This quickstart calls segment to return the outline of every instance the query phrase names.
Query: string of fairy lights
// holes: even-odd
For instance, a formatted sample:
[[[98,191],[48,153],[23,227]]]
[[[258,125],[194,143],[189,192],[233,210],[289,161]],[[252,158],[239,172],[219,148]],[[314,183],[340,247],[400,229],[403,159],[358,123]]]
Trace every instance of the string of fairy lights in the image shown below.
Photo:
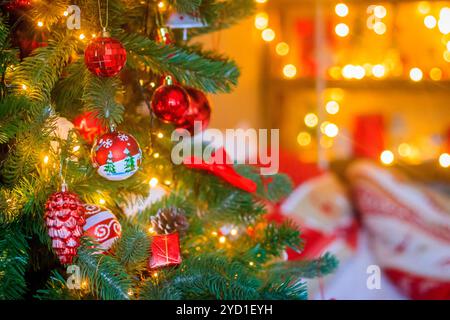
[[[398,70],[402,70],[401,61],[390,61],[386,60],[374,63],[333,65],[328,67],[327,76],[332,80],[356,81],[368,78],[376,80],[383,80],[401,75]],[[441,33],[441,43],[443,44],[442,57],[445,62],[450,62],[450,8],[446,7],[441,3],[433,4],[427,1],[419,1],[417,5],[417,13],[423,18],[423,27]],[[264,42],[272,45],[276,55],[289,60],[292,49],[289,43],[285,41],[275,41],[279,38],[282,39],[270,24],[269,14],[264,10],[268,0],[254,0],[258,5],[258,10],[254,18],[254,27],[261,32],[261,37]],[[389,30],[387,19],[388,15],[393,13],[388,11],[386,6],[379,4],[369,4],[366,9],[365,27],[376,35],[381,36],[385,35]],[[313,129],[319,126],[321,134],[319,145],[324,148],[330,148],[333,144],[333,139],[339,135],[339,126],[329,121],[321,121],[316,113],[310,112],[305,115],[303,121],[307,128]],[[352,32],[352,28],[346,20],[351,12],[352,8],[344,2],[337,2],[333,7],[333,30],[338,39],[348,38]],[[410,81],[419,82],[427,78],[432,81],[441,81],[443,77],[443,71],[438,65],[426,70],[418,66],[412,66],[405,71]],[[289,63],[282,65],[281,71],[284,78],[290,80],[298,78],[300,68],[290,61]],[[402,158],[411,158],[417,150],[411,145],[407,143],[401,143],[395,152]],[[325,104],[325,111],[329,117],[337,114],[340,110],[339,99],[329,99]],[[304,148],[312,143],[312,134],[307,131],[301,131],[297,136],[297,143]],[[384,150],[380,155],[380,162],[385,165],[392,165],[395,161],[395,153],[390,150]],[[450,155],[444,151],[438,158],[439,165],[444,168],[450,168]],[[424,71],[428,71],[427,77]],[[436,6],[440,6],[437,11]]]

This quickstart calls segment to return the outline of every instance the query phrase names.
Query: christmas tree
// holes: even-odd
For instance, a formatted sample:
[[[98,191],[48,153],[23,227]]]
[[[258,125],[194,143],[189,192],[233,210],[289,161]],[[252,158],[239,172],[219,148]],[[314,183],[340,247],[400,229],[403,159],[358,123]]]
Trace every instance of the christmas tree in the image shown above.
[[[112,174],[115,173],[115,166],[112,160],[112,152],[109,152],[108,157],[105,168],[105,172]]]
[[[277,173],[267,182],[254,167],[244,165],[226,166],[233,177],[253,187],[248,188],[207,170],[198,170],[171,162],[172,142],[170,138],[173,127],[191,129],[191,120],[204,119],[204,114],[193,114],[186,103],[188,89],[208,93],[230,92],[238,83],[239,70],[233,61],[214,52],[206,51],[195,40],[196,36],[226,28],[252,13],[254,0],[177,0],[159,1],[123,0],[43,1],[9,1],[2,9],[0,24],[1,64],[0,138],[2,159],[0,168],[0,299],[40,298],[44,299],[306,299],[305,278],[320,277],[334,271],[338,261],[328,254],[315,261],[283,261],[282,254],[286,248],[301,250],[303,244],[297,227],[288,222],[281,224],[267,221],[264,216],[268,204],[277,202],[291,192],[290,178]],[[111,148],[129,151],[128,156],[138,159],[131,175],[124,175],[123,181],[109,181],[97,168],[124,160],[111,158]],[[109,129],[93,147],[69,122],[85,112],[93,114]],[[150,190],[150,196],[158,189],[166,194],[149,205],[126,214],[121,209],[135,199],[145,202]],[[107,239],[90,217],[97,214],[109,226]],[[166,23],[181,14],[197,23],[179,26]],[[152,109],[150,114],[136,112],[136,106],[143,103]],[[178,107],[167,108],[167,99],[178,99]],[[71,225],[60,220],[60,214],[70,216]],[[30,52],[24,43],[36,43]]]

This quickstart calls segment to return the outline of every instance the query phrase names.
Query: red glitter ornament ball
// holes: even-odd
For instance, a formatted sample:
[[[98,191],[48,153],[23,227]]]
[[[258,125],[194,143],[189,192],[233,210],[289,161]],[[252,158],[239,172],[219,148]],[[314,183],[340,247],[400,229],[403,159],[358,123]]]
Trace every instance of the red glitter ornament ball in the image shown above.
[[[80,115],[74,118],[73,123],[75,127],[84,139],[91,144],[93,143],[96,137],[101,135],[107,132],[107,129],[96,116],[96,112],[85,112]]]
[[[172,83],[172,77],[166,77],[165,83],[154,91],[151,101],[151,106],[154,113],[160,120],[177,125],[181,125],[184,120],[184,116],[189,108],[189,97],[187,92],[180,86]]]
[[[80,245],[80,238],[83,234],[83,227],[85,223],[85,210],[83,204],[75,193],[65,191],[53,193],[45,204],[45,221],[48,228],[48,233],[52,241],[52,246],[59,259],[62,264],[72,264],[72,258],[76,256],[78,248]]]
[[[194,133],[195,126],[195,122],[200,122],[198,125],[197,131],[203,131],[208,125],[210,120],[211,110],[210,104],[205,94],[197,89],[191,88],[185,88],[185,89],[189,96],[190,100],[188,111],[184,114],[183,119],[184,119],[181,125],[177,126],[179,128],[183,128],[188,130],[192,133]]]
[[[116,39],[109,37],[100,37],[92,40],[85,50],[85,63],[87,67],[94,75],[102,77],[112,77],[118,74],[124,66],[126,62],[126,51],[122,44]]]

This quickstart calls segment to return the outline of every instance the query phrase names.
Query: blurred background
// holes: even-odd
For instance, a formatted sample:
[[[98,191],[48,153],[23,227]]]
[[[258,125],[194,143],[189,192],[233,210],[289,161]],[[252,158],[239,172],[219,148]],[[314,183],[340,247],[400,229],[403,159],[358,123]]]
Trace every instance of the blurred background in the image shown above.
[[[295,190],[287,200],[273,208],[271,218],[281,220],[287,216],[299,224],[306,242],[305,250],[299,257],[287,251],[287,259],[315,257],[329,250],[341,260],[339,271],[331,278],[312,283],[311,297],[326,299],[450,299],[450,105],[450,1],[420,1],[400,0],[382,1],[350,0],[256,0],[257,9],[253,17],[226,31],[206,36],[200,40],[208,46],[234,58],[243,70],[238,88],[231,94],[211,96],[213,108],[211,128],[280,128],[281,171],[288,173],[293,179]],[[382,270],[380,288],[369,286],[369,266]]]

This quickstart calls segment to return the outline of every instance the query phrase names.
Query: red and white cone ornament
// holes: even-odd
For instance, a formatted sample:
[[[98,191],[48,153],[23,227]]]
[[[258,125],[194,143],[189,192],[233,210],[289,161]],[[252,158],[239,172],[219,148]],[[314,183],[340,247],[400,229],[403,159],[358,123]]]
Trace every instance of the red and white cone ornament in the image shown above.
[[[157,88],[153,94],[151,101],[151,107],[156,117],[165,122],[180,125],[184,122],[184,116],[189,108],[189,98],[188,94],[184,88],[178,85],[174,84],[171,76],[167,76],[165,79],[164,84]]]
[[[113,38],[111,38],[107,32],[103,32],[101,36],[93,39],[85,49],[85,66],[95,75],[101,77],[112,77],[117,75],[125,65],[127,56],[126,51],[121,42]]]
[[[99,137],[94,144],[91,152],[93,164],[97,169],[98,174],[107,179],[113,181],[118,181],[127,179],[137,172],[142,162],[142,151],[136,139],[131,135],[127,133],[119,131],[112,131]]]
[[[54,193],[48,199],[45,206],[45,222],[47,226],[49,235],[52,240],[52,247],[62,264],[71,264],[73,259],[77,254],[78,247],[80,246],[80,239],[83,234],[83,227],[85,223],[85,210],[83,204],[75,193],[66,191],[64,186],[63,191]]]
[[[85,209],[86,223],[83,228],[84,234],[95,240],[99,244],[99,248],[106,251],[110,249],[114,242],[121,237],[122,232],[120,223],[114,214],[106,208],[95,205],[89,204],[85,204],[84,207]]]

